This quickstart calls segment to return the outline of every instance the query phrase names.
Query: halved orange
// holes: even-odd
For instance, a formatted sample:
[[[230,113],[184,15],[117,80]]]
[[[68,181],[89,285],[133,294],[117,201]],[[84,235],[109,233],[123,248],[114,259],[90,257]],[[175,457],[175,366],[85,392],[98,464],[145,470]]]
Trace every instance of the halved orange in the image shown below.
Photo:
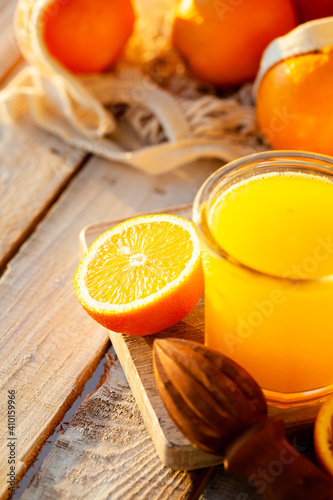
[[[314,442],[315,450],[318,461],[329,474],[333,477],[333,396],[330,396],[325,402],[320,409],[315,422],[314,435]]]
[[[114,331],[134,335],[146,335],[158,332],[180,321],[194,308],[204,289],[200,244],[192,222],[181,217],[170,215],[148,215],[130,219],[118,225],[101,235],[90,247],[81,261],[74,278],[74,285],[77,298],[88,314],[105,327]]]

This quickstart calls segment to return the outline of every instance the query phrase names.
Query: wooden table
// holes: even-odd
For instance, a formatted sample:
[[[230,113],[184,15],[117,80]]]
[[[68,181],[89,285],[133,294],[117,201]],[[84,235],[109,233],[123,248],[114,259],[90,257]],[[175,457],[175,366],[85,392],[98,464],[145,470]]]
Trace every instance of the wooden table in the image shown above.
[[[197,162],[160,177],[149,177],[127,166],[106,161],[72,148],[25,120],[8,133],[0,130],[0,213],[1,221],[0,266],[2,275],[0,283],[0,364],[1,368],[0,499],[9,497],[7,480],[9,441],[15,443],[15,468],[17,484],[26,473],[47,440],[59,424],[110,347],[107,332],[88,317],[76,300],[72,284],[74,272],[79,262],[79,232],[84,225],[192,202],[196,191],[208,175],[219,166],[215,161]],[[195,498],[248,500],[261,498],[246,480],[226,475],[220,467],[187,472],[167,469],[159,459],[119,364],[111,354],[106,364],[104,378],[94,393],[87,396],[66,430],[60,434],[30,486],[13,498],[34,499],[191,499]],[[2,86],[25,64],[20,55],[12,29],[12,21],[16,0],[0,0],[0,77]],[[8,433],[8,391],[15,391],[15,428],[11,437]]]

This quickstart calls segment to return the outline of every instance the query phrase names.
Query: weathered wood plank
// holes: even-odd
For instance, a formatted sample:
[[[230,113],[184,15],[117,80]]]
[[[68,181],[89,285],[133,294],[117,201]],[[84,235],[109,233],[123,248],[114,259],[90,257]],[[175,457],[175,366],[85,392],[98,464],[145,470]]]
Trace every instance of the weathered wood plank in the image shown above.
[[[0,83],[8,74],[21,58],[21,56],[14,31],[13,22],[14,14],[18,0],[1,0],[0,3]]]
[[[59,436],[51,451],[29,487],[23,495],[21,500],[44,500],[54,498],[61,500],[82,499],[91,500],[118,499],[124,500],[141,499],[180,500],[189,498],[204,485],[204,480],[210,473],[209,469],[192,472],[176,472],[163,466],[158,457],[151,439],[119,363],[114,359],[110,359],[107,381],[93,394],[86,398],[77,412],[65,433]]]
[[[105,330],[94,322],[82,309],[75,298],[72,282],[79,255],[78,235],[82,227],[97,221],[129,215],[134,212],[154,210],[163,206],[190,202],[201,183],[217,166],[216,162],[197,163],[158,178],[149,177],[128,167],[93,158],[79,173],[48,215],[13,259],[9,268],[0,281],[0,321],[2,332],[0,339],[1,384],[0,389],[0,477],[4,478],[8,471],[6,448],[7,432],[6,392],[10,389],[16,390],[17,408],[17,438],[16,473],[19,478],[62,416],[105,350],[108,340]],[[0,498],[7,493],[6,486],[2,480],[0,488]],[[20,158],[20,163],[28,158]]]
[[[201,498],[201,500],[261,500],[264,498],[257,492],[257,488],[244,477],[245,476],[231,475],[223,470],[223,466],[219,466],[215,475],[207,488]]]
[[[82,161],[86,156],[84,152],[70,147],[57,138],[33,125],[27,118],[17,125],[5,126],[0,131],[0,225],[2,234],[7,236],[0,239],[0,270],[4,266],[40,220],[79,167]]]

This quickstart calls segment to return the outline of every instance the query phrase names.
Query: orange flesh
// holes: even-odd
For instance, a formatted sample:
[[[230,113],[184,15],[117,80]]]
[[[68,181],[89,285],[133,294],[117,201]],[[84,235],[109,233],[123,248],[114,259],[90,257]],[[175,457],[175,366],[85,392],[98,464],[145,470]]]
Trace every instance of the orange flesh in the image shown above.
[[[155,214],[130,219],[109,230],[94,242],[81,261],[74,278],[74,286],[77,297],[82,306],[91,317],[108,329],[125,334],[141,336],[148,335],[164,330],[182,320],[194,307],[202,294],[204,286],[201,259],[200,244],[193,225],[189,220],[177,216]]]
[[[181,274],[192,255],[193,243],[189,238],[185,246],[183,242],[186,237],[186,231],[178,226],[168,223],[153,222],[148,225],[149,238],[147,237],[142,224],[130,227],[118,234],[113,235],[101,248],[89,264],[85,281],[88,290],[91,297],[100,302],[119,304],[125,304],[148,296],[160,290]],[[175,260],[175,250],[178,246],[177,255],[179,259]]]

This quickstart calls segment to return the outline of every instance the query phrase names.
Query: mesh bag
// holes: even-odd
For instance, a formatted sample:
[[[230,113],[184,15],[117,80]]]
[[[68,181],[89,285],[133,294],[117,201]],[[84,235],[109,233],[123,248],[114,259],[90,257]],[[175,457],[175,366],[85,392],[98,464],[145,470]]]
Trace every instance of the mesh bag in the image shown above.
[[[15,28],[20,48],[29,65],[19,73],[0,94],[0,112],[3,120],[8,124],[19,121],[23,114],[29,114],[37,125],[57,135],[70,144],[106,158],[127,163],[150,174],[164,173],[193,160],[206,157],[229,161],[238,157],[264,149],[257,130],[252,93],[252,85],[248,84],[233,92],[219,92],[213,87],[198,81],[188,74],[182,61],[172,49],[170,41],[171,26],[176,6],[175,0],[136,0],[135,6],[137,17],[134,32],[119,63],[113,72],[84,76],[74,75],[61,66],[49,53],[42,38],[42,15],[51,0],[20,0],[16,14]]]

